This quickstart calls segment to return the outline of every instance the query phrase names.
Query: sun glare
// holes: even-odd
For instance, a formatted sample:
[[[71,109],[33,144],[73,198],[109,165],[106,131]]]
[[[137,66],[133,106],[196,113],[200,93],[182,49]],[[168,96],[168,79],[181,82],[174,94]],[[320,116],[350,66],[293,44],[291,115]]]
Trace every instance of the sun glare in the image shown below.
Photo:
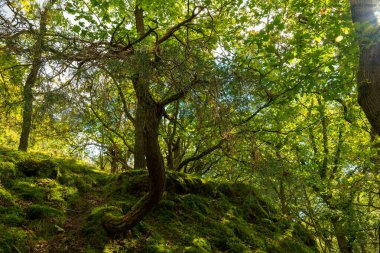
[[[378,26],[379,24],[380,26],[380,5],[378,5],[376,9],[375,14]]]

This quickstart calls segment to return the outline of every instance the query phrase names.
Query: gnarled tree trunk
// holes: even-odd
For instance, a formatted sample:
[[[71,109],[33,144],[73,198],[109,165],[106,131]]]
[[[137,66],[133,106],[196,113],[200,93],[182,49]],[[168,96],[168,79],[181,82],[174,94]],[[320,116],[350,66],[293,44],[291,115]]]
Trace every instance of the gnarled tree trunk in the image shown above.
[[[144,122],[143,128],[144,150],[144,154],[146,158],[146,165],[149,173],[150,185],[149,192],[121,219],[105,221],[104,227],[110,232],[120,232],[130,229],[140,221],[160,200],[164,191],[165,185],[165,174],[164,161],[159,144],[159,127],[163,111],[162,106],[154,101],[146,85],[143,84],[139,78],[133,81],[138,101],[142,106],[141,115],[136,115],[136,119],[140,116]]]
[[[377,134],[380,134],[380,42],[376,41],[378,36],[376,33],[379,29],[375,15],[375,10],[377,5],[380,4],[378,0],[350,0],[352,16],[353,22],[357,25],[358,37],[360,48],[360,54],[359,67],[357,75],[358,87],[358,101],[373,128]]]

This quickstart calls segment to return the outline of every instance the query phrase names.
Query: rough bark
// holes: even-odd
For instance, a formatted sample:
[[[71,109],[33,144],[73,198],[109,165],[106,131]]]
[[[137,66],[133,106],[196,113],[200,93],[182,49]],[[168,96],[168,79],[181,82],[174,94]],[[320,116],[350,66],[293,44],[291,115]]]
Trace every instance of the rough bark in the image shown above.
[[[22,126],[22,130],[18,149],[22,151],[27,151],[29,142],[29,137],[31,129],[33,108],[33,88],[35,85],[38,74],[42,64],[42,56],[44,40],[44,37],[46,33],[46,25],[48,10],[47,6],[41,14],[39,30],[36,41],[33,47],[32,64],[31,69],[24,84],[23,89],[23,101]]]
[[[136,108],[135,123],[134,144],[134,168],[137,169],[145,168],[146,164],[144,150],[144,127],[145,123],[144,116],[144,110],[143,108],[144,106],[142,101],[138,100],[137,103]]]
[[[365,113],[370,123],[377,134],[380,134],[380,43],[378,42],[376,32],[378,32],[379,27],[374,13],[377,4],[379,4],[377,0],[350,0],[351,5],[352,21],[356,24],[360,49],[359,69],[357,74],[358,88],[358,102]]]

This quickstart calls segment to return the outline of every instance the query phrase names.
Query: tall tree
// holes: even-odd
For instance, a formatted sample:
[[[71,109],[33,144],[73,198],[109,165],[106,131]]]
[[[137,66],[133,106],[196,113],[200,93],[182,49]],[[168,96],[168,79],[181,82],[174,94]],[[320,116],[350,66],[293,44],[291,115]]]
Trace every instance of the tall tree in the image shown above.
[[[379,0],[350,0],[351,5],[352,19],[356,26],[358,33],[358,37],[360,49],[359,69],[357,74],[358,88],[358,101],[373,128],[377,134],[380,134],[380,56],[379,27],[375,14],[376,10],[379,5]]]
[[[29,137],[31,129],[32,124],[33,102],[34,98],[33,93],[33,89],[36,83],[37,77],[43,62],[42,56],[44,48],[44,42],[47,29],[47,22],[49,11],[52,6],[57,0],[52,0],[45,3],[40,15],[39,29],[36,34],[36,40],[32,48],[32,59],[31,68],[23,87],[23,102],[22,125],[22,130],[18,149],[23,151],[27,151],[29,143]]]

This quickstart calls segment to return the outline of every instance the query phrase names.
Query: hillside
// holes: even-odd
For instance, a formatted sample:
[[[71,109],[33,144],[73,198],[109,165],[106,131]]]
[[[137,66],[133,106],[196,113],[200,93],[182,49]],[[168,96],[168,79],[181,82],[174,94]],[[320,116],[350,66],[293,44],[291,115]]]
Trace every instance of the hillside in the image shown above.
[[[134,204],[147,188],[146,171],[131,171],[118,175],[110,175],[78,161],[53,158],[39,154],[30,154],[0,149],[0,252],[8,253],[15,252],[317,252],[315,243],[302,226],[296,223],[290,223],[281,218],[275,210],[258,196],[252,188],[243,184],[220,183],[182,174],[168,173],[167,191],[159,205],[134,229],[122,235],[107,236],[100,223],[106,212],[116,216],[124,213]]]

